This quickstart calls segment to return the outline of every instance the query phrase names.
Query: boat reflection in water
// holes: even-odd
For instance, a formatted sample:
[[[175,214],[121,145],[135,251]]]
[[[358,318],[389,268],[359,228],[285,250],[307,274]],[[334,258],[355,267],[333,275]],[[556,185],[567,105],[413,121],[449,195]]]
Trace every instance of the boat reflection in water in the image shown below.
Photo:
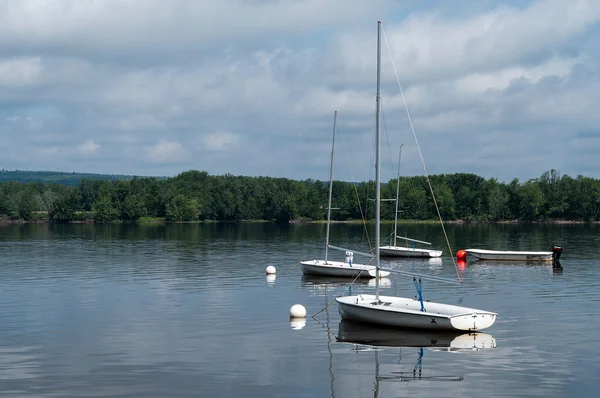
[[[367,278],[369,279],[362,278],[356,279],[340,277],[317,276],[313,275],[302,275],[301,282],[301,286],[306,287],[312,287],[314,291],[322,293],[317,295],[324,295],[328,289],[335,288],[339,288],[343,289],[347,288],[351,288],[351,284],[354,285],[367,286],[374,287],[376,282],[376,278]],[[388,278],[379,278],[380,288],[388,288],[392,286],[392,281]]]
[[[410,329],[386,328],[354,323],[348,321],[342,320],[339,325],[337,341],[358,344],[375,346],[432,348],[450,351],[468,351],[479,350],[489,348],[496,348],[496,341],[490,334],[478,332],[476,333],[447,332],[431,331],[419,329]]]
[[[423,375],[422,362],[425,348],[429,348],[435,351],[477,351],[490,348],[496,348],[496,341],[491,335],[484,333],[437,332],[414,329],[397,329],[377,327],[342,320],[339,325],[337,340],[338,342],[354,344],[357,350],[362,351],[370,346],[375,348],[375,397],[379,397],[380,391],[380,382],[406,382],[415,381],[444,382],[461,382],[465,378],[461,375]],[[380,375],[379,347],[416,348],[416,360],[410,371],[388,371],[386,375]]]
[[[354,279],[346,277],[341,277],[321,276],[304,274],[301,278],[301,286],[312,286],[335,287],[348,287],[353,280]],[[369,278],[359,278],[354,281],[354,284],[359,285],[365,285],[369,282]]]

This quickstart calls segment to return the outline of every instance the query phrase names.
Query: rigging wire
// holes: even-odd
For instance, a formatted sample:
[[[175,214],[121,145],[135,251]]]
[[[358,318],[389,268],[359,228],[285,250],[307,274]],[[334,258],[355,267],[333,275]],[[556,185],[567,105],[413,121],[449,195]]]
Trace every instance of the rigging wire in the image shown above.
[[[356,197],[358,202],[359,210],[361,215],[361,219],[363,223],[364,230],[366,237],[369,250],[372,250],[369,236],[367,227],[366,218],[365,214],[363,213],[363,209],[361,204],[356,182],[353,172],[352,165],[351,166],[350,156],[347,147],[344,134],[343,134],[342,128],[340,123],[340,132],[342,136],[342,141],[343,141],[347,159],[354,188]]]
[[[344,290],[340,296],[344,296],[348,290],[350,290],[356,281],[360,278],[362,274],[365,270],[363,269],[354,277],[350,283]],[[327,309],[331,303],[332,304],[335,300],[335,296],[331,301],[326,300],[326,303],[324,308],[323,308],[313,315],[311,317],[316,320],[316,316]],[[368,261],[370,262],[374,259],[372,259]]]
[[[390,159],[390,162],[392,170],[395,170],[394,163],[391,151],[391,147],[387,127],[384,110],[383,105],[383,101],[384,100],[380,99],[380,104],[382,116],[383,123],[388,147],[388,151]]]
[[[382,22],[381,27],[394,71],[397,83],[398,84],[405,108],[410,127],[414,137],[416,145],[424,170],[426,178],[435,206],[447,244],[457,275],[459,282],[462,283],[462,279],[455,260],[452,254],[453,253],[446,230],[444,226],[439,208],[426,167],[414,127],[407,104],[405,96],[398,75],[387,37]]]

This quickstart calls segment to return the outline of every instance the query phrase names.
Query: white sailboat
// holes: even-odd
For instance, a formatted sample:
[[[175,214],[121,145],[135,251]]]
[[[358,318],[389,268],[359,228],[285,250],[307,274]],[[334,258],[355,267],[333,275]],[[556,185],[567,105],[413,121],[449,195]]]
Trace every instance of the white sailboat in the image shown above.
[[[405,246],[405,247],[397,245],[397,239],[402,239],[413,244],[418,243],[428,245],[432,244],[429,242],[398,236],[397,228],[398,222],[398,216],[400,176],[400,167],[402,144],[400,147],[398,164],[397,185],[395,204],[395,217],[393,235],[393,245],[386,245],[379,248],[381,256],[396,257],[407,257],[432,258],[441,257],[443,252],[440,250],[425,249]]]
[[[376,277],[381,278],[389,275],[389,271],[377,272],[376,267],[372,265],[355,263],[353,261],[354,253],[373,259],[374,255],[360,252],[355,252],[329,244],[329,240],[331,216],[331,210],[333,179],[333,172],[335,148],[335,138],[337,115],[337,111],[335,111],[334,116],[332,147],[331,155],[330,176],[327,215],[326,237],[325,248],[325,256],[323,260],[316,259],[314,260],[301,261],[300,263],[303,274],[308,275],[354,278],[358,277],[371,278]],[[332,261],[328,259],[328,248],[332,248],[346,251],[345,261]]]
[[[422,275],[414,274],[398,270],[386,269],[393,272],[411,275],[414,279],[418,294],[418,299],[389,296],[380,296],[379,291],[379,284],[376,282],[375,295],[360,294],[340,297],[336,298],[341,318],[347,320],[355,322],[396,327],[410,327],[423,329],[476,331],[488,328],[495,322],[497,313],[465,307],[432,302],[424,302],[421,292],[421,278],[428,279],[443,279]],[[375,161],[376,173],[376,206],[375,255],[376,277],[380,271],[380,207],[381,203],[380,192],[380,87],[381,61],[381,22],[378,22],[377,47],[377,83],[376,106],[376,157]],[[420,282],[417,284],[417,276]]]

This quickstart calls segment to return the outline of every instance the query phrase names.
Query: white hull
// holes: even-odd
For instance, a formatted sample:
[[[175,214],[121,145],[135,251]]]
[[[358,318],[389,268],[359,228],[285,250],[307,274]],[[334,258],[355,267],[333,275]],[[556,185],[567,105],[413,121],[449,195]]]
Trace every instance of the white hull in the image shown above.
[[[336,298],[341,318],[345,320],[384,326],[437,330],[441,331],[446,330],[478,331],[490,327],[495,321],[497,315],[496,313],[470,308],[431,302],[424,302],[426,311],[420,311],[421,303],[415,299],[389,296],[379,296],[379,304],[375,304],[376,300],[375,295],[363,295],[347,296]]]
[[[468,255],[474,257],[479,260],[491,260],[514,261],[552,261],[552,252],[521,251],[499,251],[479,249],[467,249],[466,251]]]
[[[442,251],[437,250],[423,249],[393,246],[380,246],[380,256],[397,257],[408,257],[429,258],[433,258],[442,256]]]
[[[416,329],[399,329],[385,328],[363,325],[343,320],[339,324],[337,341],[358,344],[377,346],[400,347],[430,347],[452,351],[458,351],[465,350],[469,351],[490,348],[496,348],[496,341],[491,335],[479,332],[445,331],[427,331]]]
[[[312,260],[300,262],[303,274],[307,275],[311,275],[335,277],[340,277],[353,278],[359,276],[365,278],[373,278],[376,274],[376,267],[371,265],[357,264],[353,264],[351,265],[345,262],[337,261]],[[380,278],[386,277],[390,274],[389,272],[380,270],[379,274]]]

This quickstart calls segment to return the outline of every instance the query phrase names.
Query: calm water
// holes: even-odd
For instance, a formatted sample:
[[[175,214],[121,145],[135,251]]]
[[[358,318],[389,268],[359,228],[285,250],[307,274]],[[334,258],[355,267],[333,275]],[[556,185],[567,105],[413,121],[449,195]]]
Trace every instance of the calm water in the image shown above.
[[[0,225],[0,395],[15,397],[231,397],[444,397],[595,397],[600,374],[600,310],[600,242],[598,226],[447,226],[453,252],[470,247],[530,250],[546,250],[553,244],[563,244],[562,272],[553,272],[552,266],[471,262],[460,272],[465,280],[463,287],[424,281],[424,298],[499,312],[498,321],[485,332],[497,347],[474,351],[458,351],[445,348],[457,335],[417,348],[430,340],[428,335],[397,335],[390,341],[389,331],[353,329],[341,322],[335,302],[324,311],[326,302],[346,291],[347,283],[302,277],[297,261],[323,257],[324,225],[214,225],[96,226]],[[445,252],[442,262],[416,261],[395,261],[390,265],[452,278],[457,275],[438,226],[402,226],[401,232],[418,239],[428,239]],[[332,244],[364,250],[367,240],[360,227],[333,225]],[[399,277],[385,281],[384,293],[413,297],[416,293],[411,280]],[[296,303],[304,304],[309,314],[305,326],[290,325],[289,308]],[[352,292],[374,292],[369,282],[352,285]],[[265,266],[274,265],[278,271],[275,280],[266,280]],[[332,251],[330,257],[341,259],[344,253]]]

